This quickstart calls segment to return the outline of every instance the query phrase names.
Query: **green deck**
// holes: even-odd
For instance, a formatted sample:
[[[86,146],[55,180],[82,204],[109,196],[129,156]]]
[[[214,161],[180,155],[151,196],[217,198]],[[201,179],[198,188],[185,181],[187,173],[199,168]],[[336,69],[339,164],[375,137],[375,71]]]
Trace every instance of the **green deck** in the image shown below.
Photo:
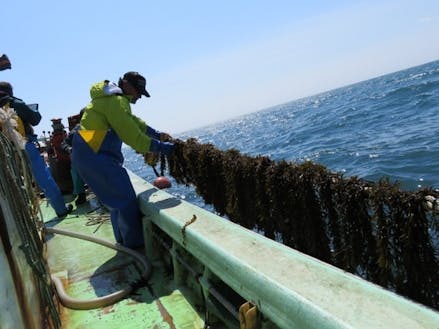
[[[204,322],[187,300],[182,292],[163,281],[164,275],[155,269],[149,282],[149,287],[144,287],[137,290],[136,294],[113,305],[101,309],[87,310],[77,310],[61,307],[61,317],[64,328],[195,328],[203,328]],[[56,234],[47,236],[48,241],[47,246],[48,261],[51,273],[61,277],[65,288],[69,295],[82,299],[88,299],[109,294],[126,287],[128,283],[139,278],[142,270],[132,257],[126,254],[91,242]],[[51,208],[44,203],[41,207],[47,226],[78,232],[106,239],[114,242],[111,224],[108,218],[108,214],[99,215],[100,208],[96,211],[91,210],[97,206],[96,199],[92,197],[89,203],[76,209],[65,219],[61,221],[57,220]],[[105,220],[99,224],[96,220],[100,218]]]

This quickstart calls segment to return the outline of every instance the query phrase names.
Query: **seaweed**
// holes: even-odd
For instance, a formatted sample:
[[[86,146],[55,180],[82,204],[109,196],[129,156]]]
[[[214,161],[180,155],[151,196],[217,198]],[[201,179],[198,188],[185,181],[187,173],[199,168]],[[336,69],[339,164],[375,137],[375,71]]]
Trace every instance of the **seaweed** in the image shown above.
[[[162,172],[167,168],[177,183],[194,186],[197,193],[221,215],[232,221],[282,243],[433,308],[439,309],[439,256],[438,243],[433,240],[439,236],[437,220],[439,191],[431,188],[414,191],[403,191],[397,183],[391,183],[387,178],[373,182],[354,177],[345,177],[340,173],[331,172],[326,167],[312,162],[296,163],[284,161],[274,161],[264,156],[251,157],[233,149],[224,151],[217,149],[213,144],[202,144],[193,139],[183,140],[173,140],[176,146],[174,155],[160,158]],[[426,199],[433,200],[433,209],[426,207]]]

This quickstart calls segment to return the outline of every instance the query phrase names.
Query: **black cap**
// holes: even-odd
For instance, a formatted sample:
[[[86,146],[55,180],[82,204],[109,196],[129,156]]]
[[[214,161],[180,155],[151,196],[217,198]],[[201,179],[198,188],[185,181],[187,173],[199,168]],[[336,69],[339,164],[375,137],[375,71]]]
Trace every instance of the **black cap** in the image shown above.
[[[146,79],[141,75],[137,72],[133,71],[131,71],[124,74],[123,79],[124,80],[128,81],[141,95],[145,95],[146,97],[150,97],[150,94],[147,92],[146,87]]]
[[[8,82],[5,81],[1,81],[0,84],[0,91],[2,94],[6,94],[10,96],[13,96],[13,90],[12,85]]]

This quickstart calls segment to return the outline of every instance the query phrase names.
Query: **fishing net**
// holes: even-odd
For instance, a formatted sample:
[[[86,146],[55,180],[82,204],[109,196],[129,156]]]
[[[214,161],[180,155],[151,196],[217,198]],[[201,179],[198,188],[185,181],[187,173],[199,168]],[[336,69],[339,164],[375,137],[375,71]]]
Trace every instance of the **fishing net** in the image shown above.
[[[9,123],[0,119],[1,130],[0,135],[0,199],[2,199],[2,206],[0,220],[0,235],[5,254],[8,259],[15,259],[9,262],[11,273],[16,275],[17,286],[21,290],[25,290],[26,286],[20,286],[22,280],[28,279],[26,271],[16,265],[20,261],[22,253],[33,273],[33,279],[37,287],[40,307],[41,317],[47,327],[54,328],[61,328],[61,323],[53,287],[50,279],[48,266],[45,257],[45,251],[40,229],[43,225],[39,216],[40,212],[38,197],[35,192],[33,178],[26,155],[23,149],[24,141],[22,137],[13,133],[13,130],[7,128]],[[19,245],[17,250],[17,236],[19,240]],[[0,115],[1,119],[6,118],[5,116]],[[0,114],[4,114],[2,108]]]

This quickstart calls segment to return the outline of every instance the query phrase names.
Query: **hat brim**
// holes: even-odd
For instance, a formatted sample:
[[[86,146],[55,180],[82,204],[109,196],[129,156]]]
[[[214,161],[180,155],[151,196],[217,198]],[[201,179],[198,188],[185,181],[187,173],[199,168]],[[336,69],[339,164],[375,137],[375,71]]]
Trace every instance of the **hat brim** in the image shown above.
[[[146,89],[142,92],[142,96],[143,95],[147,97],[150,97],[150,95]]]

